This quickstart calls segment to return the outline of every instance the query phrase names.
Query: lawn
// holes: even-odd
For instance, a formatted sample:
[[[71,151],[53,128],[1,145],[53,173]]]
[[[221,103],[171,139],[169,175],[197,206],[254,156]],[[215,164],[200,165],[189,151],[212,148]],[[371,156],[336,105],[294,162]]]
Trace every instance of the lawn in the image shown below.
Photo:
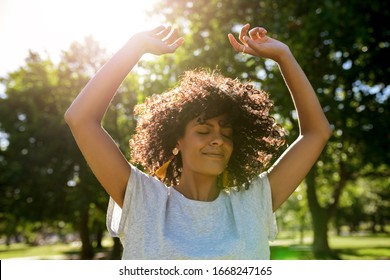
[[[354,260],[390,260],[390,236],[380,235],[374,236],[345,236],[347,237],[331,236],[329,240],[330,247],[337,252],[341,259]],[[72,244],[60,244],[40,246],[36,246],[32,247],[24,244],[12,244],[9,248],[5,245],[0,245],[0,259],[12,259],[16,258],[25,259],[77,259],[80,248],[80,244],[74,243]],[[299,244],[298,240],[291,238],[279,238],[271,244],[271,259],[280,260],[307,260],[314,259],[311,249],[311,238],[305,238],[303,244]],[[100,252],[99,258],[104,258],[105,254],[108,250],[108,246]]]
[[[382,236],[367,236],[345,237],[334,237],[330,239],[330,247],[336,249],[342,259],[349,259],[353,260],[358,259],[368,260],[377,259],[386,260],[390,260],[390,236],[380,235]]]
[[[13,244],[8,247],[5,245],[0,245],[0,259],[12,259],[16,258],[25,259],[69,259],[69,256],[73,254],[77,254],[79,250],[79,246],[72,244],[61,244],[38,246],[29,246],[25,244],[20,243],[16,244]]]
[[[341,236],[329,236],[329,245],[338,255],[340,259],[349,260],[390,260],[390,236],[381,234],[383,235]],[[314,258],[311,248],[312,239],[307,237],[301,245],[296,239],[286,238],[281,238],[272,243],[271,244],[271,259],[282,260],[309,260]]]

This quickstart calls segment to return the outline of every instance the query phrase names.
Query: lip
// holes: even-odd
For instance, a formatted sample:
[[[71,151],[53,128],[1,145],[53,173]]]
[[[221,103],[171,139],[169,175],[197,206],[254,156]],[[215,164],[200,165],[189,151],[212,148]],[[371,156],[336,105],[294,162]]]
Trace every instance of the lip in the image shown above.
[[[202,154],[209,157],[217,159],[224,159],[224,154],[219,152],[203,152]]]

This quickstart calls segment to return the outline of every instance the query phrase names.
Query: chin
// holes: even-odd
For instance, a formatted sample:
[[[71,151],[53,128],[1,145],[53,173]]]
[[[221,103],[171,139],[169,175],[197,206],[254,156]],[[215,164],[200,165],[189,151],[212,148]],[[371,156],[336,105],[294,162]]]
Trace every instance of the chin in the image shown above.
[[[203,169],[203,172],[200,172],[206,175],[213,176],[218,176],[222,174],[225,169],[226,168],[206,168],[208,169]]]

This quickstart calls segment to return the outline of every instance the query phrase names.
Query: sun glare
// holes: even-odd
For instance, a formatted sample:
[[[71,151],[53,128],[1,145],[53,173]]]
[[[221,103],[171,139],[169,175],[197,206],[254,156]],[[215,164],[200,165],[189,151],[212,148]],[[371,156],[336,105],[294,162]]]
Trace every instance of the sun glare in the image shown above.
[[[126,0],[71,0],[57,1],[43,0],[42,12],[48,13],[48,24],[51,25],[50,32],[59,35],[66,34],[71,37],[73,33],[77,40],[90,34],[110,49],[119,47],[123,43],[128,40],[129,37],[136,32],[151,28],[157,25],[156,20],[145,12],[152,7],[155,1],[149,0],[138,1]],[[44,8],[48,5],[49,9]]]
[[[84,37],[91,35],[105,48],[110,52],[114,52],[124,44],[134,33],[152,28],[160,24],[166,24],[154,15],[146,13],[157,0],[144,0],[140,1],[126,0],[36,0],[30,1],[20,0],[2,0],[0,15],[0,34],[3,40],[1,58],[3,70],[11,71],[22,63],[30,50],[41,52],[48,52],[50,56],[57,56],[61,51],[69,48],[71,41],[82,41]]]
[[[119,0],[99,0],[101,1],[92,0],[82,1],[76,0],[68,1],[63,2],[61,8],[56,8],[59,12],[63,10],[64,14],[61,13],[60,21],[54,13],[51,22],[57,22],[60,30],[67,33],[68,25],[73,32],[77,32],[78,37],[91,34],[104,44],[109,48],[117,48],[133,34],[139,31],[145,30],[157,25],[156,20],[147,15],[146,12],[156,1],[145,0],[141,1]],[[54,10],[56,4],[51,4]],[[47,1],[51,3],[58,1]]]

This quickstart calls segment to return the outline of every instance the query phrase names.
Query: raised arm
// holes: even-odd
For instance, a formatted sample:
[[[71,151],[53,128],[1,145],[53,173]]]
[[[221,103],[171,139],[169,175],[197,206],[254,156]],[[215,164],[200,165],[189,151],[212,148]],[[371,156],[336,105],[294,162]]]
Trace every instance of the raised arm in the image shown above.
[[[287,199],[302,181],[316,161],[328,140],[331,134],[331,129],[313,89],[305,74],[295,59],[287,45],[267,36],[267,31],[263,28],[257,27],[250,30],[249,23],[242,28],[239,37],[240,43],[236,40],[232,34],[228,35],[230,43],[236,51],[271,59],[278,63],[279,67],[292,98],[297,113],[300,132],[299,136],[294,142],[280,157],[273,165],[268,172],[271,186],[273,206],[274,212]]]
[[[130,165],[113,140],[104,129],[101,125],[102,119],[108,107],[118,88],[124,79],[137,63],[144,53],[151,53],[157,55],[168,53],[172,53],[184,42],[183,38],[179,38],[176,31],[168,27],[161,26],[151,30],[135,34],[96,74],[87,84],[68,109],[65,114],[65,118],[82,153],[93,172],[101,184],[118,205],[122,206],[127,183],[131,170]]]

